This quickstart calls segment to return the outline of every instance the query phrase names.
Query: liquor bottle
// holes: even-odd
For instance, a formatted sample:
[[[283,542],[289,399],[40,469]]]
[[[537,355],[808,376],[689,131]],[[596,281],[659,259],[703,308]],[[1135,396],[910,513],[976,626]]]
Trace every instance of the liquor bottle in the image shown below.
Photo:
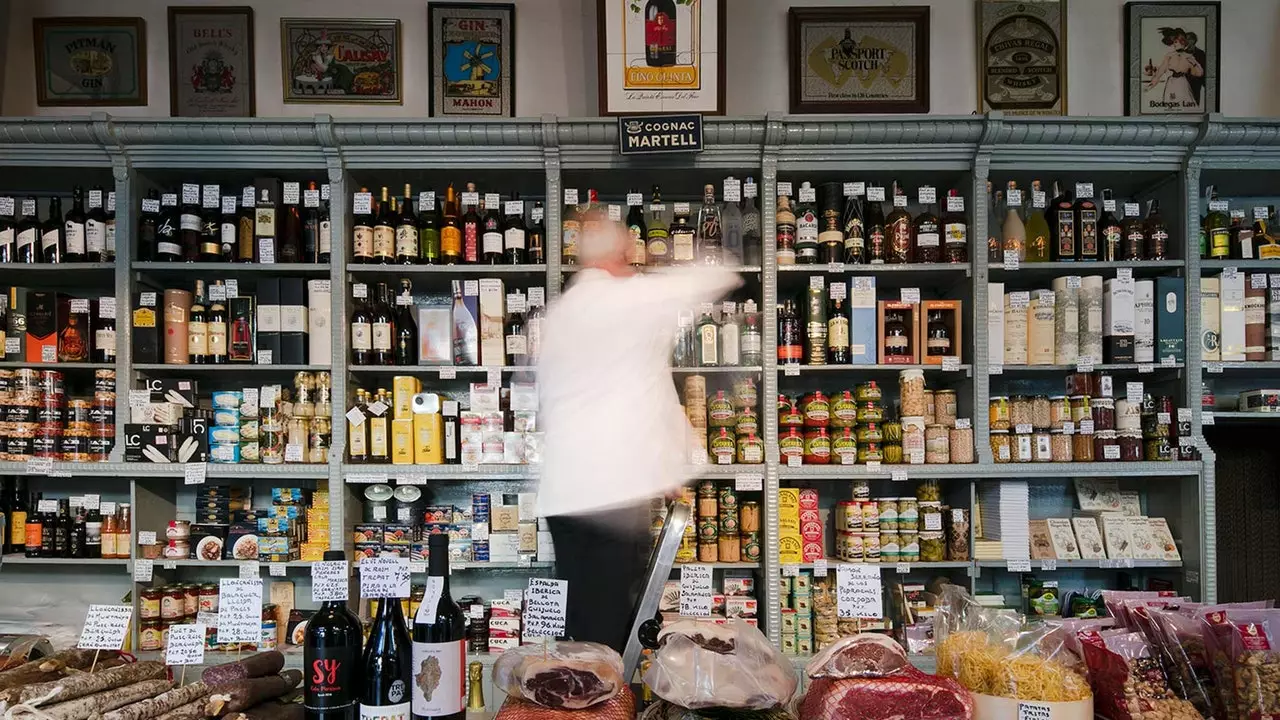
[[[1048,262],[1052,259],[1053,244],[1050,238],[1051,231],[1050,212],[1039,180],[1033,180],[1030,207],[1027,211],[1024,227],[1025,237],[1025,262],[1031,263]],[[1074,230],[1070,231],[1072,249],[1074,247]],[[1074,252],[1070,256],[1074,261]]]
[[[694,327],[694,313],[690,311],[680,311],[677,316],[677,324],[676,339],[672,363],[673,367],[697,367],[696,333]]]
[[[544,295],[544,289],[540,287],[530,288],[527,301],[528,309],[525,319],[525,333],[527,340],[529,360],[530,365],[536,365],[539,357],[542,334],[542,323],[545,318]]]
[[[1149,204],[1145,225],[1146,233],[1146,242],[1144,259],[1157,261],[1168,259],[1168,231],[1161,217],[1158,200],[1152,199]],[[1254,241],[1256,248],[1257,240],[1255,236]]]
[[[395,364],[399,366],[416,366],[418,361],[419,335],[415,316],[415,307],[412,296],[412,283],[408,278],[400,280],[400,291],[396,298],[395,335]]]
[[[948,191],[947,203],[942,217],[944,244],[944,258],[947,263],[968,263],[968,227],[966,217],[963,211],[963,199],[960,195],[958,190],[953,188]]]
[[[177,195],[173,193],[163,193],[161,197],[159,212],[155,227],[155,241],[154,248],[151,254],[153,260],[165,262],[180,262],[182,258],[182,248],[178,235],[178,228],[179,218],[177,204]]]
[[[641,195],[633,187],[628,194],[629,203],[633,198],[639,200],[634,204],[630,204],[626,222],[630,240],[627,252],[627,262],[634,267],[640,268],[645,266],[647,261],[647,231],[642,208],[643,201]]]
[[[754,300],[749,300],[744,303],[743,310],[743,323],[740,341],[742,366],[758,366],[763,364],[763,343],[759,317]]]
[[[1060,181],[1055,180],[1053,186],[1053,194],[1045,213],[1045,220],[1051,236],[1052,259],[1056,261],[1073,261],[1077,258],[1078,248],[1077,239],[1079,234],[1072,200],[1064,191]],[[1032,237],[1031,218],[1028,216],[1028,238]]]
[[[183,183],[182,188],[182,203],[179,213],[179,226],[178,239],[181,250],[181,259],[188,262],[193,262],[198,260],[200,249],[200,242],[203,231],[203,222],[200,209],[200,185]]]
[[[1254,228],[1254,236],[1260,259],[1275,259],[1280,258],[1280,238],[1272,232],[1276,227],[1275,217],[1276,211],[1274,206],[1267,206],[1265,218],[1259,217],[1255,219]]]
[[[844,238],[842,218],[842,184],[834,182],[821,184],[817,209],[819,254],[818,262],[822,264],[841,263],[844,258]]]
[[[508,314],[505,324],[505,344],[506,364],[515,367],[522,367],[530,365],[525,316],[526,304],[525,295],[517,293],[507,295],[507,306]]]
[[[649,216],[645,231],[647,264],[660,267],[669,264],[671,259],[670,248],[670,238],[668,226],[664,218],[665,206],[662,202],[659,186],[655,185],[652,189],[652,200],[649,206]]]
[[[321,205],[318,215],[317,254],[317,263],[327,263],[331,262],[332,246],[332,226],[330,204],[330,184],[324,183],[320,187]]]
[[[742,264],[747,265],[760,265],[762,252],[761,235],[762,229],[760,211],[755,202],[756,195],[758,188],[752,177],[747,177],[743,187],[742,229],[743,245]]]
[[[210,300],[207,324],[208,344],[209,363],[219,365],[228,363],[228,333],[227,312],[225,303],[226,297],[226,287],[222,280],[216,280],[210,290]]]
[[[804,352],[804,335],[798,314],[793,300],[788,298],[779,310],[778,325],[778,337],[777,360],[779,364],[801,364]]]
[[[506,264],[517,265],[527,263],[527,232],[524,220],[524,202],[514,195],[512,199],[504,206],[505,216],[502,228],[503,257]]]
[[[366,285],[358,284],[353,287],[353,304],[351,318],[351,330],[352,364],[357,365],[373,365],[372,338],[372,313],[367,298],[368,289]]]
[[[453,345],[454,365],[473,366],[478,364],[477,353],[479,334],[475,320],[466,307],[462,298],[463,288],[463,282],[455,279],[452,283],[453,300],[452,315],[453,331],[452,335]]]
[[[545,210],[541,201],[536,201],[530,212],[530,219],[531,225],[528,229],[527,236],[528,247],[527,262],[533,264],[545,264],[546,260],[545,251],[545,231],[544,220]]]
[[[377,264],[392,264],[395,259],[395,228],[397,219],[394,215],[386,186],[381,187],[381,200],[377,217],[373,227],[373,262]]]
[[[1000,218],[1001,206],[1003,202],[1003,193],[999,191],[992,192],[992,182],[987,180],[987,205],[988,213],[987,228],[988,232],[987,245],[988,263],[997,264],[1003,260],[1003,248],[1002,231]]]
[[[53,557],[64,558],[69,557],[71,525],[69,502],[68,498],[61,498],[57,501],[53,524],[54,529],[53,546]]]
[[[737,201],[730,202],[726,196],[725,202],[721,210],[721,219],[723,239],[722,246],[725,261],[729,263],[744,264],[743,229],[743,220],[741,210]],[[729,181],[737,182],[731,177]]]
[[[279,261],[278,254],[277,198],[273,197],[269,186],[260,189],[253,204],[254,210],[254,245],[256,249],[258,262],[266,264],[273,264]]]
[[[689,210],[688,203],[675,203],[674,220],[669,229],[672,251],[671,264],[683,266],[692,265],[695,261],[695,228],[689,224]]]
[[[939,219],[933,208],[933,203],[921,200],[922,208],[920,214],[914,220],[912,231],[914,238],[914,261],[918,263],[936,263],[941,259],[942,245],[942,239]]]
[[[236,253],[238,234],[238,220],[237,216],[238,202],[234,194],[221,197],[221,215],[219,225],[219,239],[221,260],[225,262],[234,262]]]
[[[444,208],[444,220],[440,231],[441,245],[441,256],[443,264],[451,265],[462,263],[462,231],[459,222],[458,198],[452,185],[447,186]]]
[[[435,192],[422,192],[419,196],[417,225],[419,242],[419,263],[433,265],[441,263],[440,215],[436,203]]]
[[[827,364],[826,349],[826,332],[827,328],[826,307],[826,295],[824,287],[811,284],[806,291],[805,362],[810,365],[823,365]]]
[[[15,225],[16,251],[16,263],[40,263],[40,252],[39,248],[40,226],[37,207],[37,200],[33,197],[29,196],[21,202],[21,211]]]
[[[93,339],[91,357],[91,361],[97,363],[114,363],[116,359],[116,324],[114,308],[104,308],[99,300],[98,305],[97,319],[93,324]]]
[[[1209,211],[1204,222],[1209,249],[1209,258],[1214,259],[1226,259],[1230,257],[1232,251],[1226,201],[1220,201],[1214,189],[1211,185],[1208,189],[1209,200],[1208,205]]]
[[[887,262],[892,263],[914,263],[914,240],[912,236],[914,228],[910,214],[907,209],[907,198],[896,180],[892,183],[893,201],[893,210],[886,219],[885,232],[888,244],[888,255]]]
[[[562,265],[577,265],[579,257],[579,245],[582,228],[582,218],[579,204],[566,202],[563,207],[563,215],[561,235],[562,255]]]
[[[867,240],[867,253],[870,264],[885,264],[889,257],[889,232],[886,224],[881,202],[883,197],[873,200],[868,192],[867,211],[865,222],[865,232]],[[884,188],[879,188],[882,195]]]
[[[404,195],[400,202],[400,212],[395,230],[395,261],[399,264],[410,265],[418,262],[420,252],[418,223],[413,211],[411,191],[411,185],[406,183],[404,187]]]
[[[677,43],[676,9],[674,0],[648,0],[645,5],[644,23],[646,64],[650,67],[664,67],[676,65]]]
[[[828,290],[827,327],[826,337],[827,347],[827,363],[832,364],[847,364],[851,361],[850,350],[850,321],[846,303],[847,293],[847,288],[844,282],[832,282]]]
[[[797,264],[816,264],[818,260],[818,243],[819,225],[818,216],[814,206],[816,200],[814,190],[809,182],[803,182],[798,193],[798,202],[795,212],[795,252]]]
[[[385,389],[379,388],[373,402],[366,405],[369,415],[367,422],[369,429],[369,462],[375,464],[384,464],[390,462],[390,441],[388,408],[393,404]]]
[[[140,205],[141,209],[138,217],[137,240],[135,251],[136,256],[139,261],[150,261],[155,259],[157,227],[160,207],[160,194],[155,188],[149,190],[146,198],[141,201]]]
[[[362,627],[359,619],[347,606],[344,600],[325,601],[307,624],[304,636],[304,681],[303,704],[307,720],[355,720],[359,715],[357,705],[360,697],[362,650]],[[329,550],[322,555],[325,561],[346,561],[345,551]],[[383,603],[399,606],[398,602],[388,603]]]
[[[301,211],[301,244],[299,262],[312,263],[319,263],[321,224],[321,214],[319,196],[315,181],[310,181],[303,196],[303,207]]]
[[[104,234],[105,238],[105,245],[104,262],[114,262],[116,251],[116,220],[115,191],[109,191],[106,195],[106,205]]]
[[[408,720],[411,711],[410,688],[413,673],[411,668],[413,648],[399,598],[382,597],[377,601],[377,609],[365,648],[361,670],[359,717],[382,720]]]
[[[87,543],[86,512],[83,506],[84,497],[72,497],[70,501],[70,541],[67,555],[72,558],[87,558]]]
[[[351,414],[347,413],[348,427],[348,459],[350,463],[362,464],[368,462],[369,437],[366,407],[367,403],[366,391],[357,388],[353,408],[358,413],[353,421]]]
[[[95,186],[88,194],[88,211],[85,222],[85,241],[87,257],[86,261],[96,263],[109,262],[110,253],[107,248],[107,215],[103,208],[104,198],[104,193],[101,186]]]
[[[85,262],[87,253],[85,232],[86,216],[84,206],[84,192],[82,186],[74,186],[72,200],[72,208],[66,213],[63,231],[64,235],[65,252],[62,262]]]
[[[427,598],[439,597],[432,608],[428,602],[420,606],[413,625],[413,667],[431,666],[440,671],[429,700],[421,683],[413,683],[412,716],[414,720],[464,720],[465,714],[463,707],[465,688],[465,618],[461,610],[451,597],[449,586],[448,536],[444,534],[433,534],[428,536],[428,559]]]
[[[723,228],[721,212],[715,200],[714,186],[708,183],[704,188],[704,194],[703,203],[699,210],[697,221],[696,236],[696,254],[697,262],[708,265],[722,264],[723,248]]]
[[[792,208],[789,196],[781,194],[776,198],[775,221],[776,251],[776,261],[778,265],[793,265],[797,263],[798,256],[796,244],[797,218]]]
[[[503,222],[499,213],[500,197],[498,193],[487,193],[484,197],[484,214],[481,221],[481,253],[480,260],[483,264],[492,265],[502,264],[504,260],[504,247]]]
[[[0,479],[0,556],[11,554],[10,544],[11,532],[11,515],[10,500],[12,492],[11,481],[7,479]]]
[[[221,199],[217,190],[218,186],[205,186],[206,190],[202,198],[201,233],[198,261],[203,262],[218,262],[223,260],[224,252],[223,246],[221,214]]]
[[[1122,222],[1122,234],[1123,238],[1121,256],[1116,259],[1130,261],[1142,259],[1142,254],[1145,248],[1146,241],[1144,224],[1141,218],[1138,204],[1133,202],[1127,202],[1124,207],[1125,218]]]
[[[49,213],[41,228],[41,263],[60,263],[64,261],[65,243],[63,219],[61,208],[61,199],[55,195],[50,201]]]
[[[463,214],[461,219],[462,231],[462,262],[469,264],[475,264],[479,262],[480,229],[481,221],[477,210],[479,199],[475,183],[467,183],[467,190],[462,196]]]
[[[13,197],[0,197],[0,263],[12,263],[15,259],[15,207]],[[3,541],[7,542],[7,534]]]
[[[90,559],[97,559],[102,557],[102,537],[103,519],[99,505],[87,509],[85,520],[85,556]]]
[[[1113,261],[1119,258],[1122,244],[1122,228],[1115,215],[1116,207],[1116,202],[1110,189],[1103,189],[1102,194],[1103,201],[1102,214],[1099,219],[1097,233],[1098,241],[1097,252],[1095,256],[1082,255],[1083,260],[1098,260]]]
[[[725,301],[722,305],[722,316],[719,330],[720,342],[720,362],[722,366],[729,367],[741,366],[741,330],[737,313],[737,304],[732,301]]]
[[[372,201],[367,209],[357,202],[353,217],[352,254],[351,262],[355,264],[367,264],[373,262],[373,234],[374,220],[372,212]],[[368,194],[367,188],[361,186],[360,194]]]
[[[43,541],[43,514],[39,509],[39,494],[31,501],[24,525],[24,555],[28,558],[36,558],[41,557]]]
[[[245,186],[242,191],[239,213],[237,217],[238,226],[235,258],[237,263],[255,263],[258,259],[258,248],[256,240],[256,191],[254,186]]]
[[[709,303],[703,303],[700,308],[700,314],[695,329],[697,353],[696,364],[701,367],[718,367],[720,363],[720,356],[719,327],[713,316],[713,305]]]
[[[1076,236],[1076,259],[1092,259],[1097,257],[1098,237],[1098,207],[1093,198],[1092,184],[1077,184],[1077,197],[1073,207]]]
[[[1001,227],[1003,254],[1002,258],[1009,258],[1011,253],[1020,262],[1025,261],[1027,254],[1027,232],[1021,215],[1023,205],[1021,196],[1022,192],[1018,189],[1015,181],[1009,181],[1005,197],[1006,211],[1004,222]]]
[[[389,290],[386,282],[378,282],[374,299],[375,303],[372,308],[371,319],[372,365],[394,366],[393,339],[395,332],[394,320],[388,300]]]
[[[205,288],[203,280],[196,280],[193,296],[193,302],[190,308],[188,323],[188,345],[189,363],[194,364],[209,364],[208,330],[205,303]]]
[[[841,223],[844,247],[843,262],[849,264],[867,264],[867,253],[862,203],[861,198],[851,193],[845,200]]]
[[[26,479],[18,476],[14,481],[13,491],[10,497],[8,516],[10,525],[7,529],[9,546],[8,553],[25,554],[26,548],[26,528],[29,508],[25,485]]]
[[[587,191],[587,202],[579,208],[581,220],[581,238],[592,237],[598,237],[607,225],[607,212],[604,206],[600,203],[597,190],[590,187]]]

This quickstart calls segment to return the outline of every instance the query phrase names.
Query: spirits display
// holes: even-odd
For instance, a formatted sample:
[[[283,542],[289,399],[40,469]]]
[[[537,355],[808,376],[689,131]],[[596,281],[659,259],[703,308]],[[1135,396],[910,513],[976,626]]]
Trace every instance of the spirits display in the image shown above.
[[[989,228],[998,227],[1000,240],[998,247],[989,243],[989,261],[1011,269],[1020,263],[1091,261],[1157,261],[1171,259],[1170,250],[1176,245],[1170,239],[1170,233],[1162,218],[1157,200],[1148,200],[1145,213],[1136,199],[1119,204],[1111,189],[1101,189],[1101,207],[1094,201],[1094,183],[1076,183],[1073,194],[1064,183],[1054,180],[1051,196],[1045,194],[1040,180],[1033,180],[1029,196],[1013,181],[1009,181],[1003,194],[997,192],[991,201],[992,211],[1002,213],[1002,219],[989,218]]]

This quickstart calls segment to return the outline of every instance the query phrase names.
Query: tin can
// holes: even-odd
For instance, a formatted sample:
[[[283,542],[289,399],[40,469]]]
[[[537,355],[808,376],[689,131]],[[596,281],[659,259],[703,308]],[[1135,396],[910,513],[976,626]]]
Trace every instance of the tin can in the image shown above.
[[[741,561],[746,562],[759,562],[761,557],[760,535],[759,532],[743,532],[740,537],[741,555]]]
[[[278,643],[277,622],[274,618],[270,619],[263,619],[261,627],[261,641],[258,645],[258,651],[271,650],[276,648]]]

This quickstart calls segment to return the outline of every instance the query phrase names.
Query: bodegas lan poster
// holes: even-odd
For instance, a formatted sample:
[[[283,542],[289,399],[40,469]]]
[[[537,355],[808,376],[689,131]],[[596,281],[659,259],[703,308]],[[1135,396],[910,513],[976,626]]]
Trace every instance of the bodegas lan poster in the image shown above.
[[[1125,77],[1126,115],[1158,116],[1219,112],[1220,76],[1220,4],[1216,2],[1130,2],[1125,5]]]
[[[378,103],[402,103],[402,66],[400,21],[388,19],[331,19],[285,18],[281,20],[282,44],[282,78],[285,103],[335,102],[351,104]]]
[[[685,112],[723,115],[725,104],[725,27],[725,0],[598,0],[599,112],[604,115]]]
[[[432,3],[429,7],[431,72],[430,113],[435,116],[452,117],[515,117],[514,4],[476,4]]]

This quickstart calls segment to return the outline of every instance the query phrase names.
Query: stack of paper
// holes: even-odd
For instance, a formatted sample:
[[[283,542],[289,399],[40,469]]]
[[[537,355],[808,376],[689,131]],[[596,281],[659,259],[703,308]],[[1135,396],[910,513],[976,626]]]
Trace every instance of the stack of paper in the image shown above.
[[[1029,503],[1029,484],[1022,480],[983,482],[979,488],[981,517],[985,540],[1001,540],[1003,559],[1030,559],[1028,507]]]

